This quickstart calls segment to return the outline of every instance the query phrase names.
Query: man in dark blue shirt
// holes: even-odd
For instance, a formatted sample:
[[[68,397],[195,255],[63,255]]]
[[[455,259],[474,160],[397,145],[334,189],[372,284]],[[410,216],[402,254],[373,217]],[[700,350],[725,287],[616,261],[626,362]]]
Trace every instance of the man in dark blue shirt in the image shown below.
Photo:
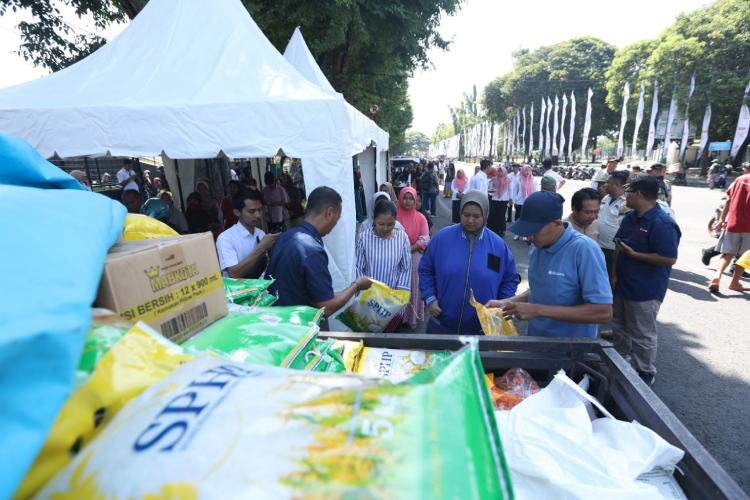
[[[276,242],[270,262],[266,271],[266,276],[275,280],[269,288],[270,293],[278,294],[277,306],[304,305],[319,308],[326,308],[324,314],[326,318],[343,307],[357,292],[371,288],[371,281],[366,277],[359,277],[343,290],[338,293],[334,293],[331,276],[328,267],[328,259],[322,239],[332,231],[341,216],[342,210],[342,198],[335,190],[322,186],[312,191],[308,197],[305,220],[297,227],[282,234]]]
[[[671,217],[664,212],[656,202],[660,186],[656,177],[638,177],[625,190],[627,207],[632,208],[632,212],[625,216],[615,237],[614,269],[612,280],[614,293],[612,326],[614,334],[614,347],[623,356],[627,358],[632,354],[638,373],[649,387],[653,382],[656,372],[654,364],[657,350],[657,333],[656,318],[667,289],[672,265],[676,263],[678,246],[681,235],[680,229]]]

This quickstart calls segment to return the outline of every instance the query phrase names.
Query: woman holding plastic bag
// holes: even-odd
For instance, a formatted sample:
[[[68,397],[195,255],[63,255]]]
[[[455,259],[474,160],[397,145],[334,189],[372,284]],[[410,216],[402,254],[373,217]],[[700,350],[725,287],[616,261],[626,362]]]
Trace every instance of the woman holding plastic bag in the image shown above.
[[[393,291],[405,291],[399,296],[407,298],[410,290],[412,269],[410,244],[408,237],[404,231],[396,229],[397,206],[390,201],[382,201],[374,207],[373,227],[359,235],[356,246],[356,275],[361,276],[367,276],[386,285]],[[376,319],[382,321],[390,319],[382,332],[392,334],[400,324],[403,318],[403,307],[399,310],[393,311],[391,306],[380,303],[373,312]],[[398,299],[394,301],[386,299],[389,304],[395,303],[402,304]]]
[[[417,319],[424,319],[424,307],[419,290],[419,280],[418,269],[420,261],[430,239],[427,219],[416,209],[417,194],[415,189],[411,187],[404,187],[400,193],[398,209],[398,220],[402,224],[409,239],[411,255],[411,287],[410,305],[405,308],[403,323],[407,324],[409,328],[413,329],[417,328]]]
[[[489,210],[489,199],[482,191],[470,190],[461,199],[461,224],[445,228],[438,232],[432,240],[420,262],[418,271],[420,280],[419,287],[427,305],[431,316],[426,333],[440,334],[482,335],[483,331],[477,311],[472,304],[472,293],[480,305],[496,297],[513,297],[517,289],[518,277],[513,256],[502,238],[485,227]]]

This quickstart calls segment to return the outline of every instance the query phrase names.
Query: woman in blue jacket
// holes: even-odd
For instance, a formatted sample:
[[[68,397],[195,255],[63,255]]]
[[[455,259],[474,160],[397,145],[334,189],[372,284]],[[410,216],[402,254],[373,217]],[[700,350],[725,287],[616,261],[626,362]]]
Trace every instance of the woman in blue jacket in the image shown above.
[[[466,193],[461,201],[460,209],[461,223],[441,230],[430,240],[419,265],[419,289],[431,315],[427,332],[433,334],[483,334],[477,313],[470,301],[472,289],[477,302],[484,304],[491,300],[513,297],[517,291],[518,277],[513,257],[503,239],[485,228],[489,211],[489,202],[487,194],[474,190]]]

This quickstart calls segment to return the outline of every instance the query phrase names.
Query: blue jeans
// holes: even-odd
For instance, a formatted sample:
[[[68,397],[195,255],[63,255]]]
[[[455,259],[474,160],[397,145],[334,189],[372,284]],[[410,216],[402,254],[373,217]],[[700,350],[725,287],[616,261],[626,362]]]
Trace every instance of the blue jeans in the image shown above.
[[[432,193],[423,193],[426,199],[427,209],[432,215],[437,215],[436,202],[437,196],[437,192]]]

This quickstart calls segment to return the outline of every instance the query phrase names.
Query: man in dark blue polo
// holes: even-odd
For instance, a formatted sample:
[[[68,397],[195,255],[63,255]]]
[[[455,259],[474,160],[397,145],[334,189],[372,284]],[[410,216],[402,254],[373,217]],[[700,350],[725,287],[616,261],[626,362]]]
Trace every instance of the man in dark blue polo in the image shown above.
[[[312,191],[308,197],[305,220],[298,226],[282,234],[276,242],[271,259],[266,272],[266,276],[275,279],[274,283],[269,287],[269,291],[279,297],[275,305],[284,306],[304,305],[319,308],[325,308],[324,316],[327,317],[339,310],[358,292],[370,288],[372,282],[366,277],[359,277],[341,292],[334,293],[331,276],[328,267],[328,259],[322,239],[333,230],[342,214],[342,198],[334,189],[322,186]]]
[[[660,185],[655,177],[639,177],[631,183],[625,191],[627,207],[634,210],[625,216],[614,239],[616,246],[613,261],[612,283],[614,292],[612,325],[614,334],[614,348],[627,359],[632,354],[637,370],[643,381],[650,386],[653,382],[656,372],[654,364],[657,350],[657,333],[656,318],[667,289],[672,265],[677,261],[677,251],[681,233],[676,223],[657,203]]]

